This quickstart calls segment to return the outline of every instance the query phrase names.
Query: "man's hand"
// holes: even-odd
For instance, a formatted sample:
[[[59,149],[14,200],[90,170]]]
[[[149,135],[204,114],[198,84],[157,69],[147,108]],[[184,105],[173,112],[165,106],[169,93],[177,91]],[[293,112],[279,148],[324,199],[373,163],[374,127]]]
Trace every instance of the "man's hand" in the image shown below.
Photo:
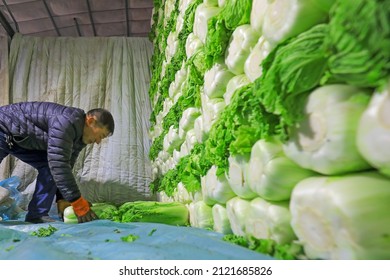
[[[63,221],[64,210],[68,207],[71,206],[71,203],[63,199],[61,199],[57,201],[57,207],[59,218]]]
[[[89,222],[93,220],[97,220],[98,218],[96,214],[91,210],[90,211],[85,214],[86,215],[80,216],[76,214],[79,223]]]
[[[78,223],[90,222],[90,221],[98,219],[97,215],[90,209],[91,204],[86,200],[82,197],[80,197],[80,198],[73,202],[71,204],[78,219]]]

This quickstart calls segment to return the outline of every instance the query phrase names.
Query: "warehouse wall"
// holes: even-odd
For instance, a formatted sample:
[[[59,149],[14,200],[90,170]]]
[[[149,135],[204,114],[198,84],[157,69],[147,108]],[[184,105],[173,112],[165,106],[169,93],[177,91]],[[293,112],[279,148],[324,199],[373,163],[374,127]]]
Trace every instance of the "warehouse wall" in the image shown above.
[[[110,202],[119,204],[128,201],[155,198],[148,189],[151,179],[151,166],[148,157],[150,142],[148,137],[149,125],[148,121],[151,109],[148,97],[148,89],[150,81],[150,58],[154,47],[147,38],[105,37],[85,37],[81,38],[65,37],[43,37],[25,36],[18,33],[12,38],[9,57],[9,87],[5,84],[0,85],[9,91],[10,102],[37,101],[48,101],[81,108],[87,111],[93,108],[106,108],[112,112],[116,125],[115,133],[99,145],[88,145],[80,154],[74,168],[75,177],[85,198],[93,202]],[[27,198],[34,190],[37,170],[14,158],[8,156],[14,161],[10,168],[11,175],[23,178],[19,191],[26,191]],[[26,198],[25,204],[20,206],[24,209],[29,200]]]
[[[8,55],[9,41],[7,36],[0,36],[0,106],[4,105],[9,103],[9,81],[8,60]],[[9,160],[7,159],[2,162],[0,166],[0,177],[5,178],[9,176]]]

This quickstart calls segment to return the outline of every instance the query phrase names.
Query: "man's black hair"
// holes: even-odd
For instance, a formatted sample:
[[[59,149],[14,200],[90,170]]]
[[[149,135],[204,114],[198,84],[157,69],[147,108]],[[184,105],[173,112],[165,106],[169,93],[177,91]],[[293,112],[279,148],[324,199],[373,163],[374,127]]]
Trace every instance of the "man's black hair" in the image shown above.
[[[108,110],[101,108],[94,108],[96,109],[92,109],[87,112],[87,115],[95,116],[96,117],[96,121],[102,126],[107,127],[111,136],[114,132],[115,126],[114,119],[112,115]]]

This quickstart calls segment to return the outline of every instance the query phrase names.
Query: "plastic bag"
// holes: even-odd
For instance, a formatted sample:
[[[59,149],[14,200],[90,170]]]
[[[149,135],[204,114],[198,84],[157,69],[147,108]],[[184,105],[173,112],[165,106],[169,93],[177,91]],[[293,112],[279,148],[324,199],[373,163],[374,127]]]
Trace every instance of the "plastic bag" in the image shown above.
[[[18,189],[18,188],[21,184],[21,180],[20,177],[16,176],[13,176],[4,180],[0,181],[0,187],[2,187],[6,189],[10,192],[10,197],[16,201],[17,202],[19,201],[20,197],[20,193]]]
[[[13,176],[9,178],[1,181],[0,182],[0,186],[9,191],[9,196],[4,199],[0,201],[0,220],[14,220],[19,219],[20,215],[25,211],[18,207],[18,201],[20,200],[21,196],[18,188],[21,184],[21,180],[18,176]]]

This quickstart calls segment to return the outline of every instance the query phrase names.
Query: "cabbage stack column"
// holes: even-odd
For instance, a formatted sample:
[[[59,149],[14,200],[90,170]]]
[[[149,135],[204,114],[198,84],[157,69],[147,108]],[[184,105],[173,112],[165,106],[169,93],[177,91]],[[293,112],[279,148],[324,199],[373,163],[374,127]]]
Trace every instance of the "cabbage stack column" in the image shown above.
[[[248,244],[270,244],[268,253],[278,258],[343,259],[390,259],[390,156],[388,147],[390,143],[390,0],[333,0],[329,1],[295,0],[179,0],[156,0],[153,15],[151,38],[155,46],[152,68],[153,72],[150,93],[153,106],[150,157],[153,163],[154,181],[151,187],[159,196],[161,201],[179,201],[189,208],[191,226],[211,229],[224,234],[239,236],[247,240]]]

